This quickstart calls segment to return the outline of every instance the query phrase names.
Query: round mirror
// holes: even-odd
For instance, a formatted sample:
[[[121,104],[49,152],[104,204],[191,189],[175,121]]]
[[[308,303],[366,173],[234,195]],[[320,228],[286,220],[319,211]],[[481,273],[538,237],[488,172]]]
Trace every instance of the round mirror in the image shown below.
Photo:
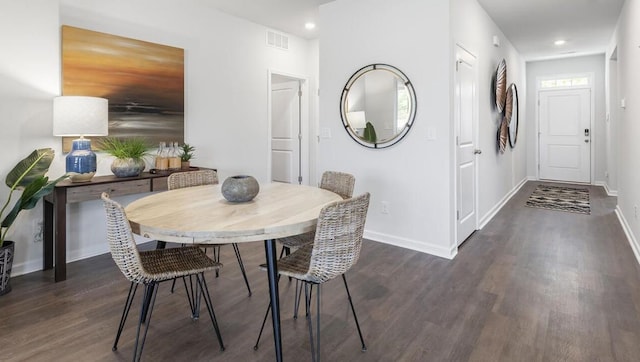
[[[367,147],[374,148],[383,148],[388,147],[400,141],[410,129],[414,121],[416,110],[416,99],[415,92],[408,78],[398,69],[392,66],[384,64],[371,64],[360,69],[352,75],[346,84],[342,93],[340,110],[343,124],[349,135],[357,142]]]

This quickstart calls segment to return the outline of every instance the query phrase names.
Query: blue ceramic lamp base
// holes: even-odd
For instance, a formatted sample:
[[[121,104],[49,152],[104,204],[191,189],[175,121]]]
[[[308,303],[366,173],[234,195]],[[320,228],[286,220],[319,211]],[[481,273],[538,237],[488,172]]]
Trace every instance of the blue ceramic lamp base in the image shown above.
[[[81,138],[73,140],[72,149],[66,157],[66,172],[69,176],[70,182],[89,182],[94,176],[97,169],[97,165],[96,154],[91,149],[91,143],[90,139]]]

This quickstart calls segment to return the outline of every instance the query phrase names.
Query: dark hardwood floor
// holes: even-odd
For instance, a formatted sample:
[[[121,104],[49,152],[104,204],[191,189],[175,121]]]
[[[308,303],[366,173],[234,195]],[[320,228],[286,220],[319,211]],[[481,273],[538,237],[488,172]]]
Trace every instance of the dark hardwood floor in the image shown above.
[[[640,268],[613,211],[616,199],[607,197],[601,187],[590,187],[592,215],[584,215],[524,207],[525,201],[537,183],[529,181],[485,228],[468,238],[453,261],[366,240],[359,262],[347,275],[368,349],[362,353],[342,283],[339,279],[324,285],[322,307],[322,359],[329,361],[640,361]],[[129,285],[108,254],[68,264],[68,280],[54,284],[51,270],[12,278],[13,292],[0,298],[0,361],[126,361],[131,359],[138,309],[131,315],[116,353],[110,350]],[[226,349],[220,350],[205,310],[198,321],[191,321],[183,286],[170,295],[170,283],[164,283],[160,289],[143,357],[146,361],[269,361],[275,358],[270,322],[258,351],[252,349],[267,302],[267,283],[265,274],[257,266],[265,261],[263,242],[239,245],[254,294],[248,297],[232,248],[224,246],[222,260],[225,265],[219,278],[208,274],[208,281]],[[285,360],[297,361],[311,360],[305,318],[292,319],[294,282],[280,281],[282,309],[283,348]]]

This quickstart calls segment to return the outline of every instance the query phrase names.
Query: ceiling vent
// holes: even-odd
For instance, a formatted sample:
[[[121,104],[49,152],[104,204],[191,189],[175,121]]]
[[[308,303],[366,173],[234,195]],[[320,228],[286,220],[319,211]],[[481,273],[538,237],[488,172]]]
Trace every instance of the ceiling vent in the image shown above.
[[[267,34],[266,39],[267,45],[273,47],[278,48],[284,50],[289,50],[289,41],[288,36],[281,33],[275,32],[267,29]]]

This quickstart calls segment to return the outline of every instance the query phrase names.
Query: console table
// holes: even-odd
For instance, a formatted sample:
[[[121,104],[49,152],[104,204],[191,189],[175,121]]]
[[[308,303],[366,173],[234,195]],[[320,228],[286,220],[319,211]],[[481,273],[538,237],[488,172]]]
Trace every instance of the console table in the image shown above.
[[[99,200],[102,192],[106,192],[112,196],[119,196],[167,190],[167,178],[171,172],[165,172],[152,174],[144,171],[139,177],[133,177],[119,178],[113,175],[97,176],[87,182],[73,183],[68,180],[59,182],[52,193],[44,197],[43,214],[43,252],[44,256],[43,265],[44,270],[53,269],[55,260],[55,282],[66,280],[66,228],[67,224],[66,209],[67,204],[93,200]],[[182,170],[172,172],[184,172]]]

